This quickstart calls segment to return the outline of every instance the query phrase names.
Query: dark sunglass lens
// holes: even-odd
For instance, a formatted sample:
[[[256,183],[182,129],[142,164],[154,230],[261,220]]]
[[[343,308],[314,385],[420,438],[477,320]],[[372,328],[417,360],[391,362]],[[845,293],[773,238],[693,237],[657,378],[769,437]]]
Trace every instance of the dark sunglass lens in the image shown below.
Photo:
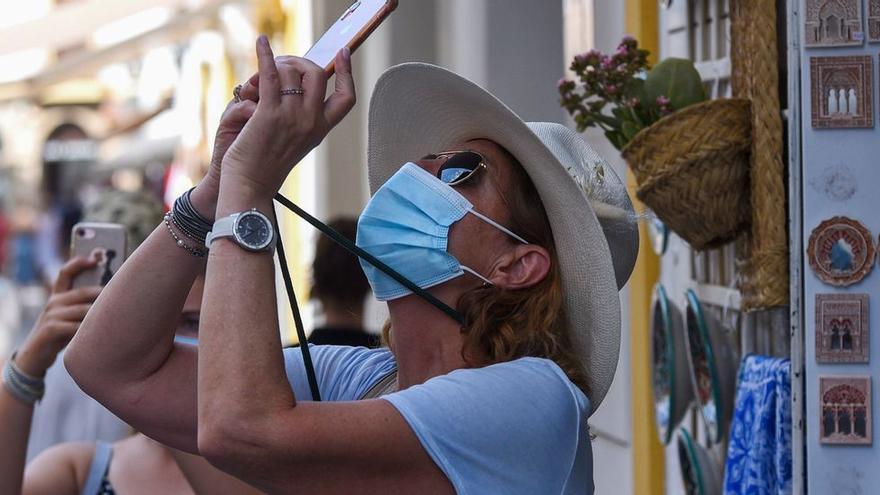
[[[482,158],[479,154],[472,152],[462,152],[452,155],[444,164],[444,168],[455,168],[473,170],[480,164]]]

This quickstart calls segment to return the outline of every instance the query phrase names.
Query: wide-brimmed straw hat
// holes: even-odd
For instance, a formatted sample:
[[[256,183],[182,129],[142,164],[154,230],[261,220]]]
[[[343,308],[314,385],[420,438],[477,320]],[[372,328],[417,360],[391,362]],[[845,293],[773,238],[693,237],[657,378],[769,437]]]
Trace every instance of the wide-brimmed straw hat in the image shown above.
[[[441,151],[471,139],[488,139],[505,148],[522,164],[538,191],[550,222],[561,269],[567,324],[587,371],[592,412],[597,409],[611,385],[618,362],[621,330],[619,291],[630,276],[638,250],[638,232],[636,218],[624,185],[609,165],[577,133],[562,125],[550,123],[526,123],[498,99],[474,83],[447,70],[429,64],[409,63],[390,68],[377,82],[370,104],[368,158],[370,188],[373,193],[405,163],[432,152]]]

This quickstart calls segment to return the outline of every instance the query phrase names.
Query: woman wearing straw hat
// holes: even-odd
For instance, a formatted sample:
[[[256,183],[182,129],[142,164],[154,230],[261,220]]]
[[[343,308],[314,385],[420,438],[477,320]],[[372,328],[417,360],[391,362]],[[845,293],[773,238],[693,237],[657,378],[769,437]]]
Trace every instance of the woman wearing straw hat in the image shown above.
[[[621,181],[574,132],[554,124],[527,124],[480,87],[441,68],[413,63],[390,69],[377,84],[370,109],[369,176],[373,196],[360,218],[356,244],[411,282],[417,294],[370,263],[361,261],[376,297],[389,303],[388,349],[311,346],[322,403],[313,401],[299,352],[280,348],[271,251],[275,236],[264,216],[272,214],[272,198],[296,161],[314,148],[355,103],[348,53],[340,53],[335,92],[324,101],[326,79],[320,68],[302,58],[286,57],[275,60],[264,37],[257,42],[260,75],[238,93],[228,115],[245,114],[250,117],[215,169],[184,202],[112,279],[66,354],[66,364],[83,388],[140,430],[173,446],[204,455],[216,465],[268,492],[327,493],[592,493],[592,456],[587,421],[609,389],[618,359],[620,324],[618,289],[627,280],[636,255],[637,235],[631,206]],[[171,339],[171,320],[208,247],[210,251],[197,362],[175,351]],[[197,244],[200,224],[213,222],[204,247]],[[235,126],[221,121],[221,131]]]

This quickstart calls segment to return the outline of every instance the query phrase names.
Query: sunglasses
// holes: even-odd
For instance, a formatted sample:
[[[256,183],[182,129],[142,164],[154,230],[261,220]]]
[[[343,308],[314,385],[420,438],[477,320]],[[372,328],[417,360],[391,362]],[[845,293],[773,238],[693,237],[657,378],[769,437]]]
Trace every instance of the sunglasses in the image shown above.
[[[479,153],[472,151],[447,151],[439,153],[427,155],[425,159],[433,159],[446,158],[446,160],[438,171],[436,175],[438,179],[451,186],[459,185],[474,177],[479,170],[487,168],[484,157]]]

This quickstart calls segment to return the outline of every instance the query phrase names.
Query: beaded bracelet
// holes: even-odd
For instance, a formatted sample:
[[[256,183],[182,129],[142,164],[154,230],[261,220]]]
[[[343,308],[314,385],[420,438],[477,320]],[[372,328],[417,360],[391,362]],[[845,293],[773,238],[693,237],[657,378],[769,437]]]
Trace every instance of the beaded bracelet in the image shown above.
[[[14,361],[16,354],[14,352],[12,356],[3,368],[2,377],[2,382],[9,393],[17,399],[27,404],[33,404],[41,400],[44,395],[45,389],[44,379],[30,376],[18,368]]]
[[[172,224],[176,227],[178,231],[182,233],[191,240],[199,244],[204,245],[205,243],[205,237],[200,237],[198,233],[191,231],[189,227],[185,223],[178,220],[177,216],[172,212],[168,212]]]
[[[182,248],[189,252],[192,256],[199,257],[205,257],[208,252],[186,244],[177,234],[171,226],[171,221],[173,214],[169,211],[164,217],[164,223],[168,231],[174,240],[178,247]]]

